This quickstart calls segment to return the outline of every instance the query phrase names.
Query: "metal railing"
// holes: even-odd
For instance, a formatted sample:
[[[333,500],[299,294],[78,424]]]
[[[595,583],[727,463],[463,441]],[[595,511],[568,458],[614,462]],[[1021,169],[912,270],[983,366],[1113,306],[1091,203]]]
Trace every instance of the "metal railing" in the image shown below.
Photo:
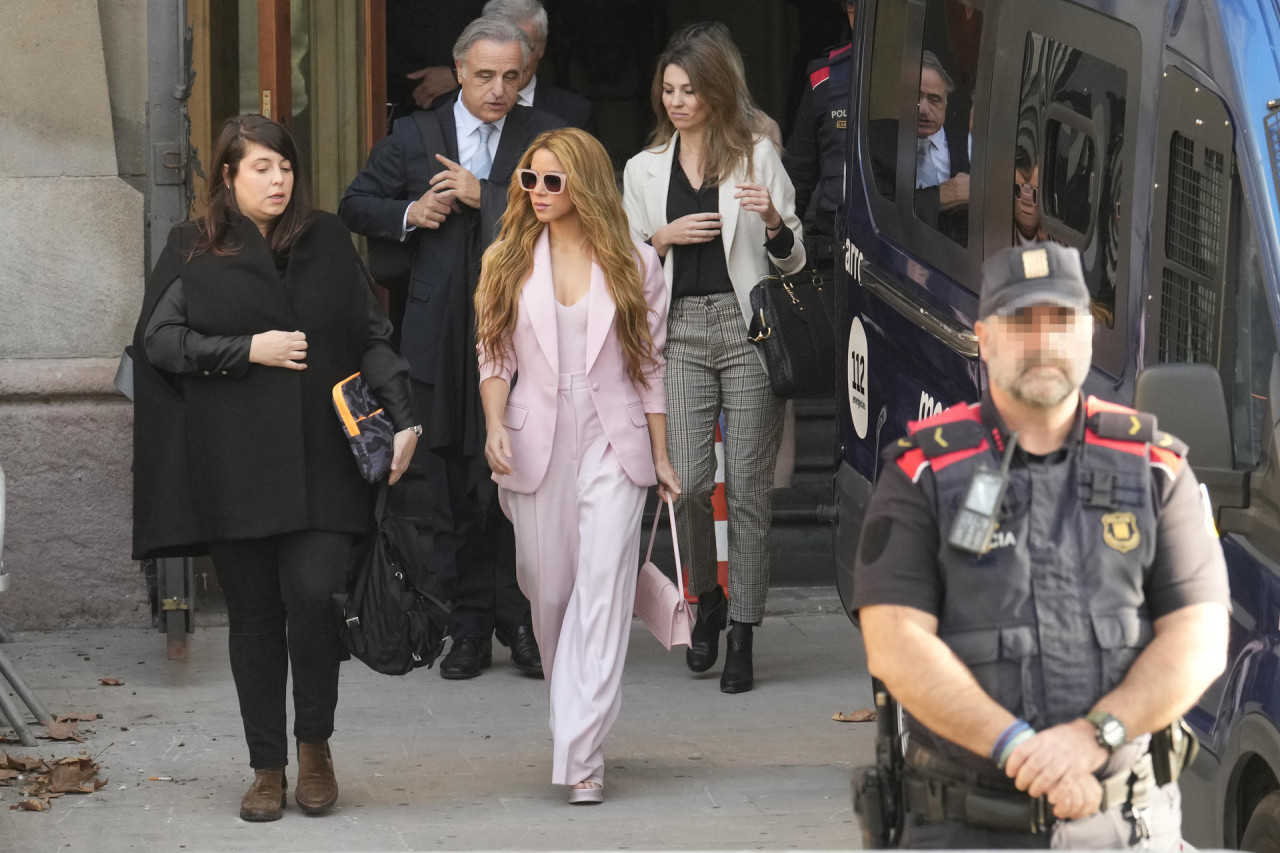
[[[0,723],[6,722],[17,734],[21,743],[29,748],[39,746],[20,709],[9,693],[9,687],[25,703],[39,723],[49,723],[53,721],[53,717],[32,691],[27,686],[7,656],[0,650]],[[0,593],[8,587],[8,575],[4,572],[3,555],[3,537],[5,524],[6,484],[3,469],[0,467]],[[0,642],[9,641],[7,633],[0,627]]]

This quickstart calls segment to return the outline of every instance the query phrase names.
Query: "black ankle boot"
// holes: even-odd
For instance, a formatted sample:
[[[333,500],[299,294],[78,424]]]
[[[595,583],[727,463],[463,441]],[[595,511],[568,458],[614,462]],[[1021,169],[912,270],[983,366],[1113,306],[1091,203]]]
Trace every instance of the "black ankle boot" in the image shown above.
[[[691,645],[686,654],[686,662],[689,669],[697,673],[705,672],[713,666],[717,660],[719,637],[727,622],[727,600],[721,587],[717,585],[712,592],[699,594],[696,620],[691,632]]]
[[[732,694],[750,691],[753,686],[753,666],[752,661],[753,625],[734,622],[728,632],[725,664],[723,669],[720,687],[722,692]]]

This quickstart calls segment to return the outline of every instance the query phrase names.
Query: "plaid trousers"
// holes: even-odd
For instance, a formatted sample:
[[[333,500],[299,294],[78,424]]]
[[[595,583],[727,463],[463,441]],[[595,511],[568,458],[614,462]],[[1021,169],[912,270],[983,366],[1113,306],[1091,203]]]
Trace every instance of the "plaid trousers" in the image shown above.
[[[669,454],[682,483],[682,495],[676,504],[681,549],[689,563],[692,589],[696,593],[710,592],[717,584],[716,534],[710,499],[717,465],[713,429],[720,411],[724,412],[725,487],[728,506],[728,540],[730,619],[746,623],[759,623],[763,617],[771,567],[769,536],[772,509],[774,472],[782,432],[785,403],[772,393],[764,366],[747,338],[746,327],[734,292],[705,296],[675,298],[668,316],[668,334],[664,352]]]

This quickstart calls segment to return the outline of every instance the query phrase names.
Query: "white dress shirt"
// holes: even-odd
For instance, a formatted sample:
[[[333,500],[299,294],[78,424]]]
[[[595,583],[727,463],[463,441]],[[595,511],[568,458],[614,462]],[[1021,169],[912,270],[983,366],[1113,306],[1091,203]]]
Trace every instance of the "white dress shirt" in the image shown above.
[[[951,177],[949,150],[947,144],[945,129],[941,129],[934,134],[917,142],[917,157],[916,188],[922,188],[940,185]]]

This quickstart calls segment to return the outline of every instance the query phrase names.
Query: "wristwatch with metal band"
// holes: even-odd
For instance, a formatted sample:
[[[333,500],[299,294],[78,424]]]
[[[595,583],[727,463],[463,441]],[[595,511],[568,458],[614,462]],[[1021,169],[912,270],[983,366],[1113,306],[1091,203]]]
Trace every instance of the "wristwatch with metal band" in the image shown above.
[[[413,432],[416,436],[421,437],[423,434],[423,428],[421,424],[416,424],[407,428],[408,430]]]
[[[1091,723],[1095,728],[1097,743],[1111,753],[1128,742],[1127,731],[1123,723],[1113,715],[1102,711],[1093,711],[1086,715],[1085,719]]]

